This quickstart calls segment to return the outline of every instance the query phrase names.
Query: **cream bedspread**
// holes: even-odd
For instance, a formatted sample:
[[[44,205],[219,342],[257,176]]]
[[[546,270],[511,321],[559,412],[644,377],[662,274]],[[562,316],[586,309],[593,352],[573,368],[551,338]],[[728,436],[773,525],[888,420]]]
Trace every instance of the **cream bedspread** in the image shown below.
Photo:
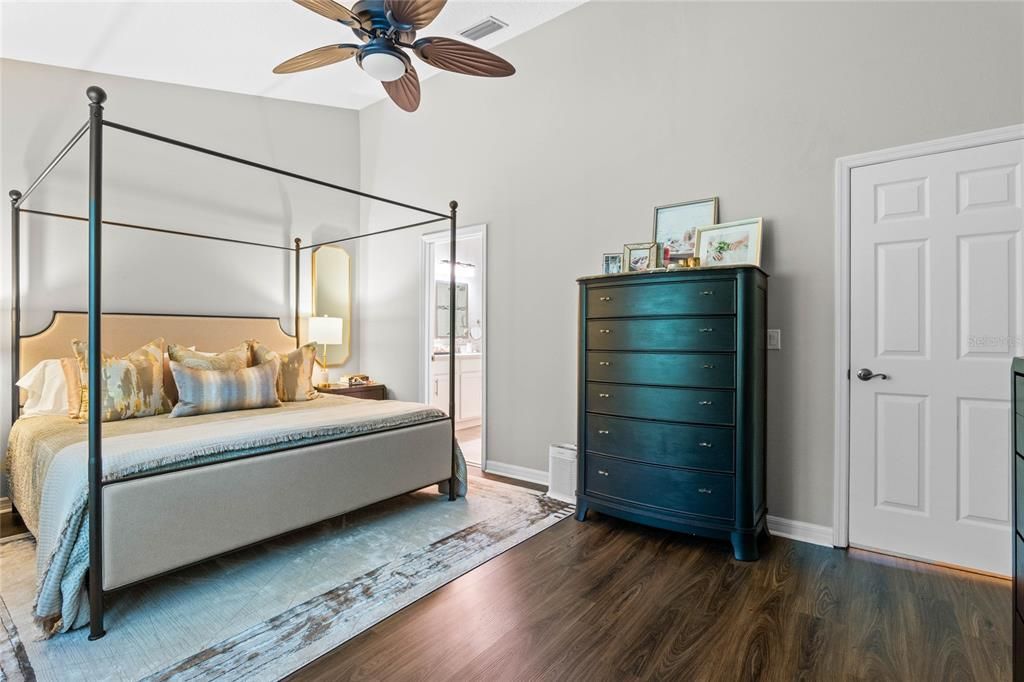
[[[166,415],[106,423],[103,427],[103,480],[111,481],[142,472],[173,469],[189,464],[229,459],[240,454],[257,454],[282,448],[359,435],[388,428],[427,422],[443,417],[441,410],[417,403],[363,400],[326,394],[318,400],[300,403],[285,403],[278,407],[173,419]],[[7,463],[12,500],[37,541],[37,593],[35,615],[48,633],[63,631],[88,623],[88,606],[84,578],[88,563],[88,523],[87,426],[63,416],[43,416],[18,419],[10,433]],[[465,462],[458,453],[459,495],[466,493]]]

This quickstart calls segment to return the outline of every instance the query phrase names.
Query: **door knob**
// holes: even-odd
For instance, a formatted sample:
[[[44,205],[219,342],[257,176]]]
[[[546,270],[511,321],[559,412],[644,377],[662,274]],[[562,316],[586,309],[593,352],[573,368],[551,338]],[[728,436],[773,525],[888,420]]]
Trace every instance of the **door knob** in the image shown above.
[[[884,373],[874,373],[870,368],[861,368],[857,373],[857,378],[863,381],[868,381],[874,378],[879,378],[883,380],[888,380],[889,376]]]

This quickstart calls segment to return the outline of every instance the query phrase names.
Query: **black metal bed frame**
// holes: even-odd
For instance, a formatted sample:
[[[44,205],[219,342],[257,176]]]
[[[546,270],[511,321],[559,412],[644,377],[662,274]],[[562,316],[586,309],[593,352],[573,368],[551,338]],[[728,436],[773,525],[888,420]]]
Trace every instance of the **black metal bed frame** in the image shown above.
[[[15,385],[20,371],[21,309],[20,274],[20,215],[25,213],[88,223],[88,365],[88,398],[91,405],[101,405],[101,320],[102,226],[110,226],[293,252],[295,276],[294,317],[296,348],[299,344],[300,261],[303,250],[419,227],[443,221],[449,221],[449,352],[453,352],[455,341],[455,282],[457,201],[450,201],[448,214],[401,202],[228,154],[104,119],[105,90],[95,85],[85,90],[89,101],[89,118],[25,191],[11,190],[12,300],[11,331],[12,403],[12,424],[20,416],[20,389]],[[105,127],[345,193],[426,214],[430,219],[304,246],[297,236],[292,247],[103,219],[102,207],[103,139]],[[88,481],[89,565],[87,581],[90,605],[90,641],[104,637],[104,597],[122,588],[103,590],[102,523],[102,487],[118,481],[104,481],[102,465],[102,422],[100,409],[91,409],[88,416]],[[23,208],[24,203],[87,132],[89,140],[89,204],[87,217]],[[451,473],[447,480],[449,501],[457,497],[457,443],[455,437],[455,362],[449,362],[449,414],[443,419],[451,422]],[[216,464],[234,460],[239,458],[219,459]]]

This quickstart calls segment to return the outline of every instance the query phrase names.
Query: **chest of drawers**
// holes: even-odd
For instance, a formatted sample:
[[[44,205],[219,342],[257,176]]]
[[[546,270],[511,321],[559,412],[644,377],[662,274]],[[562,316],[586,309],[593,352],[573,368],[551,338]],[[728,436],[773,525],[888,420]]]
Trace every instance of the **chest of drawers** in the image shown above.
[[[757,560],[757,537],[765,528],[765,355],[767,276],[758,268],[748,266],[581,278],[580,292],[577,519],[585,520],[588,509],[648,525],[731,541],[737,560]]]

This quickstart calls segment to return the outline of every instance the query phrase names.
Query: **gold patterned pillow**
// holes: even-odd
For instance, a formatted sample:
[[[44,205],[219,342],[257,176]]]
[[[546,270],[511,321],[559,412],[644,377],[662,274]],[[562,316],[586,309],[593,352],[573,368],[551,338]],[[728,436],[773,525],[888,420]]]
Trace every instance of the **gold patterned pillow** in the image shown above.
[[[164,341],[161,337],[120,358],[103,353],[102,381],[101,392],[103,403],[100,408],[102,421],[113,421],[159,414],[166,411],[166,400],[163,389],[163,348]],[[79,368],[81,389],[81,407],[78,417],[84,421],[89,416],[88,351],[88,342],[72,339],[72,345]]]
[[[187,368],[205,370],[232,370],[243,369],[249,366],[250,348],[248,341],[236,347],[220,353],[212,354],[204,353],[175,344],[169,344],[168,349],[169,360],[180,363]]]
[[[316,358],[316,343],[309,343],[289,353],[282,355],[266,347],[256,340],[247,341],[252,349],[254,361],[259,365],[278,357],[280,366],[277,384],[278,397],[283,402],[296,402],[313,400],[319,396],[312,383],[312,374]]]

